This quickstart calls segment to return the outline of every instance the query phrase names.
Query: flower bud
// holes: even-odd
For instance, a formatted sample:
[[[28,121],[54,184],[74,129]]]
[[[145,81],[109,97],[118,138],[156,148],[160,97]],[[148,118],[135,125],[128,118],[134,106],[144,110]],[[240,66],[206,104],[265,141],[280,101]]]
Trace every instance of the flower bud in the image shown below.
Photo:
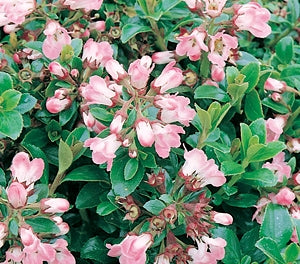
[[[21,183],[17,182],[14,182],[10,184],[10,185],[7,189],[8,200],[11,205],[15,208],[20,208],[26,205],[27,199],[27,192],[23,185]]]
[[[42,212],[45,213],[51,213],[49,214],[56,213],[62,213],[66,212],[69,208],[70,204],[69,203],[66,199],[60,198],[45,198],[40,201],[40,207]]]

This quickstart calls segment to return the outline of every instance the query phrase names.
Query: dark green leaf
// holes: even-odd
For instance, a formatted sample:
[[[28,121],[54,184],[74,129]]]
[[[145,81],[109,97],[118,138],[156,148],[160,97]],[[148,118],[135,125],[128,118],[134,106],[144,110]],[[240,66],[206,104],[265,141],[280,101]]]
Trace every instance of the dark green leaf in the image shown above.
[[[245,104],[244,109],[246,116],[250,121],[254,121],[260,118],[263,118],[264,116],[262,109],[261,101],[257,92],[254,88],[253,90],[248,93],[245,98]]]
[[[260,69],[259,64],[256,62],[250,62],[250,63],[243,67],[240,72],[241,74],[245,75],[244,83],[245,82],[249,83],[248,84],[248,87],[246,91],[246,93],[247,93],[253,90],[257,84],[259,79]]]
[[[106,172],[95,165],[83,165],[85,166],[77,167],[77,168],[73,170],[65,176],[62,182],[69,181],[100,181],[105,180],[107,179],[107,175]]]
[[[268,237],[272,239],[277,243],[279,248],[283,248],[290,239],[292,234],[293,228],[291,218],[287,209],[287,208],[277,204],[269,203],[267,206],[264,216],[260,231],[260,237]]]
[[[71,119],[76,113],[78,109],[77,110],[77,105],[76,101],[74,101],[69,109],[64,110],[59,113],[59,124],[60,122],[61,126],[63,126],[68,122],[71,120]]]
[[[247,172],[242,175],[242,180],[243,178],[244,182],[248,183],[249,185],[257,187],[257,186],[264,187],[271,187],[276,185],[278,179],[269,169],[263,168],[262,169],[254,170],[256,171]]]
[[[6,187],[6,179],[4,171],[0,168],[0,185],[4,187]]]
[[[268,237],[263,237],[263,238],[258,241],[257,240],[256,247],[258,248],[262,251],[263,251],[265,255],[266,255],[277,264],[286,264],[280,253],[280,251],[276,242],[272,239]]]
[[[133,37],[139,33],[146,32],[150,32],[152,31],[151,27],[138,24],[126,24],[122,29],[121,39],[122,43],[126,43],[128,41]]]
[[[113,120],[114,116],[113,114],[107,111],[107,109],[95,106],[93,108],[93,105],[90,109],[90,111],[94,118],[95,118],[101,121],[110,122]]]
[[[295,243],[290,244],[286,249],[285,252],[285,259],[287,263],[292,263],[297,260],[300,255],[300,249],[298,245]]]
[[[1,119],[0,126],[0,133],[11,138],[11,139],[16,140],[19,136],[22,130],[23,126],[23,120],[21,115],[18,111],[14,110],[13,111],[9,111],[1,112],[0,110],[0,121]]]
[[[8,227],[10,232],[14,235],[16,236],[18,235],[19,227],[18,223],[15,219],[11,219],[9,222],[9,223]]]
[[[13,81],[11,77],[8,73],[1,71],[0,74],[0,95],[5,91],[11,89],[13,89]]]
[[[145,203],[143,207],[148,211],[154,215],[159,215],[159,214],[166,206],[163,202],[157,199],[155,200],[151,200]]]
[[[125,180],[129,180],[133,178],[135,175],[138,169],[139,163],[137,159],[133,158],[129,160],[128,161],[125,166],[124,171],[124,178]]]
[[[77,196],[75,204],[76,208],[81,209],[87,208],[91,208],[97,206],[100,202],[100,197],[103,192],[99,184],[97,184],[92,182],[85,185],[84,185]]]
[[[221,165],[221,171],[223,171],[225,175],[231,175],[240,174],[244,172],[245,171],[243,167],[239,164],[233,161],[223,161]]]
[[[103,201],[105,202],[101,202],[97,207],[97,211],[96,209],[97,214],[99,214],[101,216],[109,215],[110,214],[118,209],[118,207],[110,202],[111,201]]]
[[[105,247],[103,242],[100,237],[92,237],[94,238],[90,238],[83,246],[80,253],[81,258],[90,259],[97,261],[101,262],[99,263],[105,263],[102,261],[106,261],[106,263],[108,263],[107,261],[109,261],[106,256],[108,249]]]
[[[194,98],[197,99],[201,99],[206,98],[213,99],[217,100],[221,102],[227,102],[231,99],[230,98],[227,93],[223,90],[214,86],[204,85],[198,86],[195,90]]]
[[[276,54],[278,58],[281,62],[285,64],[289,64],[292,60],[294,53],[294,42],[292,37],[288,36],[287,36],[283,38],[276,44],[275,48]]]
[[[34,232],[39,233],[49,233],[53,234],[61,232],[60,231],[56,224],[48,218],[44,217],[36,217],[34,218],[26,219],[25,222],[33,228]]]
[[[257,195],[249,194],[238,194],[238,195],[231,197],[230,198],[230,199],[225,201],[228,205],[241,208],[247,208],[252,207],[257,204],[256,203],[259,197]]]
[[[293,23],[295,23],[299,17],[300,9],[299,0],[289,0],[287,6],[287,16],[289,21]]]
[[[264,119],[262,118],[260,118],[251,123],[249,127],[253,135],[257,135],[259,138],[259,143],[264,144],[265,144],[266,140],[266,124]]]
[[[37,99],[28,93],[23,93],[21,97],[18,106],[14,109],[16,110],[22,114],[23,114],[31,110],[35,105],[37,101]]]

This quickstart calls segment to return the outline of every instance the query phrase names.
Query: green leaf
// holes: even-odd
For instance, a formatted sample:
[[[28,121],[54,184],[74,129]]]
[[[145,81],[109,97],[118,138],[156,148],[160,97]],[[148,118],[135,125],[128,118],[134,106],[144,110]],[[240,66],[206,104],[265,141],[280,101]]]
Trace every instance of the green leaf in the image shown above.
[[[259,64],[256,62],[251,62],[242,68],[240,72],[241,74],[245,75],[244,83],[245,82],[249,83],[248,84],[248,87],[246,91],[246,93],[247,93],[253,90],[257,84],[259,79],[260,69]]]
[[[138,169],[139,163],[137,159],[133,158],[129,160],[128,161],[125,166],[124,171],[124,178],[125,180],[129,180],[133,178],[135,175]]]
[[[122,43],[126,43],[127,42],[133,37],[139,33],[146,32],[151,32],[152,30],[152,28],[151,27],[138,24],[126,24],[122,29],[121,39]]]
[[[70,108],[62,111],[59,114],[59,124],[60,122],[61,126],[63,126],[68,123],[75,114],[76,114],[78,109],[77,110],[77,105],[76,101],[73,101],[73,102]]]
[[[101,185],[91,182],[83,186],[83,187],[78,194],[76,200],[75,204],[76,208],[81,209],[88,208],[92,208],[96,206],[100,203],[100,197],[103,192],[103,191],[100,186]]]
[[[159,214],[166,206],[163,202],[157,199],[153,200],[151,200],[145,203],[143,207],[144,208],[149,212],[155,215],[159,215]]]
[[[37,102],[37,99],[28,93],[23,93],[21,96],[18,106],[14,109],[16,110],[22,114],[23,114],[29,111],[34,107]]]
[[[249,53],[244,51],[239,51],[239,59],[236,61],[237,65],[244,66],[248,65],[249,63],[254,62],[259,63],[258,59],[256,57]]]
[[[253,171],[244,173],[242,176],[243,181],[246,183],[247,183],[252,186],[269,187],[275,186],[277,182],[278,178],[273,174],[273,172],[268,169],[264,168],[263,168]]]
[[[68,136],[66,140],[66,143],[71,147],[74,157],[74,161],[81,157],[84,153],[86,150],[86,148],[81,147],[81,149],[76,154],[75,151],[74,146],[80,142],[82,142],[82,143],[89,138],[90,133],[88,129],[87,128],[82,126],[82,127],[75,128]]]
[[[22,141],[22,146],[30,153],[33,158],[42,158],[45,164],[43,174],[41,178],[40,179],[41,182],[45,184],[48,184],[49,180],[49,168],[48,159],[44,152],[38,147],[34,145],[23,142]]]
[[[41,41],[32,41],[30,42],[26,42],[24,45],[25,47],[38,51],[43,54],[42,50],[43,42]]]
[[[83,43],[82,39],[74,38],[76,39],[72,39],[71,44],[72,48],[73,46],[74,56],[79,56],[81,52],[83,44]]]
[[[267,97],[262,100],[262,105],[266,106],[267,107],[272,109],[281,114],[285,114],[289,113],[289,111],[287,107],[283,105],[273,101],[271,98]]]
[[[17,221],[13,218],[13,219],[10,220],[9,223],[8,227],[10,232],[14,235],[17,236],[18,234],[19,226]]]
[[[98,261],[101,263],[109,263],[108,257],[106,257],[107,251],[108,249],[105,247],[103,242],[100,237],[97,236],[97,237],[90,238],[83,246],[80,252],[80,257],[86,259],[91,259],[97,261]]]
[[[196,108],[198,116],[199,117],[202,129],[202,131],[201,132],[206,135],[211,128],[211,118],[208,112],[202,109],[196,105]]]
[[[285,64],[289,64],[292,61],[294,53],[294,42],[292,37],[288,36],[287,36],[283,38],[276,44],[275,48],[276,54],[278,58],[281,62]]]
[[[1,95],[1,97],[3,101],[4,102],[0,103],[0,110],[9,111],[13,110],[18,104],[21,97],[21,93],[18,91],[11,89],[4,91]]]
[[[115,195],[118,195],[122,197],[128,196],[130,194],[135,190],[142,180],[144,176],[144,167],[140,165],[135,175],[132,179],[128,180],[125,180],[124,175],[124,169],[129,159],[130,159],[127,154],[126,155],[119,157],[117,157],[114,159],[111,171],[111,179],[113,190]]]
[[[110,122],[113,120],[114,116],[113,114],[107,111],[107,109],[97,106],[92,106],[90,109],[90,111],[94,118],[95,118],[101,121]]]
[[[235,80],[239,74],[239,70],[235,67],[232,66],[228,67],[226,69],[226,75],[227,83],[230,84],[234,84],[235,82]]]
[[[249,194],[237,194],[239,195],[231,196],[229,200],[225,200],[225,203],[231,206],[242,208],[247,208],[252,207],[257,204],[256,203],[259,197],[257,195]]]
[[[287,4],[287,16],[289,21],[293,23],[295,23],[299,17],[300,11],[300,9],[299,0],[289,0]]]
[[[227,102],[231,99],[230,98],[227,93],[223,90],[214,86],[204,85],[198,86],[195,90],[194,98],[197,99],[201,99],[206,98],[213,99],[217,100],[221,102]]]
[[[14,110],[10,111],[0,112],[0,121],[1,119],[0,126],[0,133],[11,138],[11,139],[16,140],[19,136],[22,130],[23,126],[23,120],[21,115],[18,111]]]
[[[286,264],[280,253],[280,251],[277,244],[273,239],[266,237],[265,237],[256,242],[256,247],[258,248],[262,251],[263,251],[265,255],[266,255],[277,264]]]
[[[41,199],[46,198],[48,197],[49,193],[49,191],[48,184],[35,184],[34,189],[34,193],[30,196],[28,198],[28,203],[32,203],[39,202]]]
[[[4,171],[0,168],[0,185],[4,187],[6,187],[6,179]]]
[[[292,223],[291,218],[287,209],[287,208],[277,204],[269,203],[266,208],[263,220],[260,231],[260,237],[268,237],[274,240],[278,244],[279,248],[283,248],[287,243],[290,239],[293,231],[293,227]]]
[[[266,145],[258,144],[250,146],[249,147],[247,151],[247,160],[250,162],[248,163],[255,162],[264,161],[274,157],[275,156],[280,152],[286,148],[286,146],[283,142],[275,141],[274,142],[270,142],[267,144]]]
[[[300,81],[300,66],[299,64],[295,64],[293,65],[289,65],[285,68],[282,71],[280,77],[281,80],[286,81],[288,85],[295,87],[299,86],[297,85]]]
[[[103,201],[105,202],[101,202],[97,207],[96,213],[100,215],[101,216],[105,216],[110,214],[118,209],[118,207],[110,202],[111,201]]]
[[[240,174],[244,172],[245,171],[243,167],[239,164],[233,161],[223,161],[221,165],[221,171],[223,171],[225,175],[231,175]]]
[[[62,182],[71,181],[93,181],[91,182],[98,181],[102,181],[107,179],[107,175],[105,171],[101,169],[97,166],[93,165],[83,165],[85,166],[77,167],[77,168],[73,170],[65,176]]]
[[[241,134],[241,149],[243,157],[245,157],[247,152],[248,146],[249,148],[249,143],[252,136],[252,134],[251,130],[247,124],[242,123],[240,124]]]
[[[48,218],[44,217],[36,217],[34,218],[26,219],[25,222],[33,228],[34,232],[39,233],[49,233],[53,234],[61,232],[60,231],[56,224]]]
[[[59,161],[59,169],[58,173],[62,173],[66,171],[71,165],[73,161],[73,154],[70,147],[69,148],[68,144],[61,140],[60,139],[58,155]]]
[[[0,95],[5,91],[11,89],[13,89],[13,81],[11,77],[8,73],[1,71],[0,74]]]
[[[140,161],[144,167],[149,168],[157,168],[158,165],[156,163],[155,156],[151,153],[147,153],[147,155],[145,159],[140,159]]]
[[[241,257],[241,252],[239,243],[238,239],[236,235],[231,229],[224,227],[218,227],[216,228],[211,230],[214,237],[220,237],[226,240],[227,244],[225,248],[225,256],[222,260],[223,263],[226,264],[240,263]]]
[[[44,147],[45,146],[49,143],[49,140],[47,134],[44,129],[40,128],[33,128],[35,129],[31,129],[24,137],[21,143],[29,144],[34,145],[40,148]]]
[[[285,252],[285,260],[287,263],[291,263],[297,260],[300,255],[300,250],[299,246],[295,243],[290,244],[286,249]]]
[[[254,121],[260,118],[263,118],[264,116],[262,109],[261,101],[259,97],[258,92],[254,89],[248,93],[245,98],[245,104],[244,109],[247,119],[251,121]]]
[[[259,138],[259,143],[264,144],[265,144],[266,140],[266,124],[264,119],[262,118],[260,118],[251,123],[249,127],[253,135],[257,135]]]

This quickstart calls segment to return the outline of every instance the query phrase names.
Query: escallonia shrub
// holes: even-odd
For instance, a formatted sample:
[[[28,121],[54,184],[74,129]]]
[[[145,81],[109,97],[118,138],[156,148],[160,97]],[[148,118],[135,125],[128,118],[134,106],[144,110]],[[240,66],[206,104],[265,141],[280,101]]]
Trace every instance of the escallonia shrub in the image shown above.
[[[181,0],[73,0],[0,0],[1,34],[0,63],[0,263],[42,264],[101,263],[169,264],[298,263],[300,259],[299,237],[300,233],[299,180],[300,96],[299,15],[300,5],[298,0],[279,1]]]

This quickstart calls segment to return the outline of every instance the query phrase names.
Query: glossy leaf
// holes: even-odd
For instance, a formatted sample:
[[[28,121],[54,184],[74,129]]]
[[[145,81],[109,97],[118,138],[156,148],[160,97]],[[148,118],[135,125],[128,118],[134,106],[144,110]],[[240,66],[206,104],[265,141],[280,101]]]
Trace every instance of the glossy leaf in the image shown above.
[[[2,134],[5,136],[7,136],[14,140],[16,140],[19,136],[22,130],[23,126],[23,119],[21,115],[18,111],[14,110],[10,111],[6,111],[4,112],[0,111],[0,121],[1,119],[0,126],[0,134]]]
[[[8,73],[1,71],[0,74],[0,95],[5,91],[11,89],[13,89],[13,81],[11,77]]]
[[[37,102],[37,99],[28,93],[22,93],[18,106],[14,109],[16,110],[22,114],[23,114],[29,111],[34,107]]]
[[[105,202],[101,202],[97,207],[97,211],[96,209],[97,214],[99,214],[101,216],[109,215],[110,214],[118,209],[118,207],[110,202],[111,201],[103,201]]]
[[[61,232],[60,231],[56,224],[48,218],[44,217],[37,217],[33,218],[30,218],[25,220],[25,222],[33,228],[34,232],[39,233],[49,233],[53,234]]]
[[[166,206],[163,202],[157,199],[155,200],[151,200],[145,203],[143,207],[149,212],[155,215],[158,215]]]
[[[124,178],[125,180],[129,180],[133,178],[137,172],[139,164],[138,160],[134,158],[133,158],[129,160],[128,161],[125,166],[124,171]]]
[[[70,148],[64,141],[60,140],[59,147],[58,155],[59,161],[59,173],[62,173],[66,171],[71,165],[73,161],[73,154]]]
[[[269,169],[263,168],[262,169],[254,170],[256,171],[247,172],[242,175],[242,179],[247,183],[250,185],[257,187],[270,187],[275,186],[278,180],[277,176],[274,175]]]
[[[247,93],[253,90],[257,84],[259,79],[259,75],[260,71],[259,64],[255,62],[251,62],[242,68],[240,72],[241,74],[245,75],[244,83],[245,82],[249,83],[248,84],[248,87],[246,91],[246,93]]]
[[[85,165],[76,168],[67,174],[64,178],[62,182],[71,181],[102,181],[107,180],[107,175],[104,170],[101,169],[95,165]]]
[[[81,209],[88,208],[92,208],[96,206],[100,203],[100,195],[102,194],[103,190],[101,189],[99,184],[90,182],[85,185],[84,185],[78,194],[76,200],[75,204],[76,208]]]
[[[227,93],[223,90],[214,86],[205,85],[201,85],[195,89],[194,98],[197,99],[201,99],[206,98],[213,99],[217,100],[221,102],[227,102],[231,99],[230,98]]]
[[[122,43],[124,43],[128,42],[131,38],[140,33],[147,32],[148,32],[152,31],[151,27],[138,24],[127,24],[122,28],[122,32],[121,39]]]
[[[18,104],[21,97],[21,93],[18,91],[11,89],[4,91],[1,95],[1,97],[3,101],[4,102],[0,103],[0,110],[9,111],[13,110]]]
[[[276,54],[278,58],[281,62],[285,64],[289,64],[292,61],[294,53],[294,41],[292,37],[288,36],[287,36],[283,38],[276,44],[275,48]]]
[[[245,102],[244,109],[247,119],[251,121],[254,121],[260,118],[263,118],[264,116],[262,109],[261,101],[258,94],[256,90],[251,90],[245,97]]]
[[[280,251],[277,244],[273,239],[266,237],[265,237],[256,242],[256,247],[258,248],[262,251],[263,251],[265,255],[266,255],[277,264],[286,264],[280,253]]]

